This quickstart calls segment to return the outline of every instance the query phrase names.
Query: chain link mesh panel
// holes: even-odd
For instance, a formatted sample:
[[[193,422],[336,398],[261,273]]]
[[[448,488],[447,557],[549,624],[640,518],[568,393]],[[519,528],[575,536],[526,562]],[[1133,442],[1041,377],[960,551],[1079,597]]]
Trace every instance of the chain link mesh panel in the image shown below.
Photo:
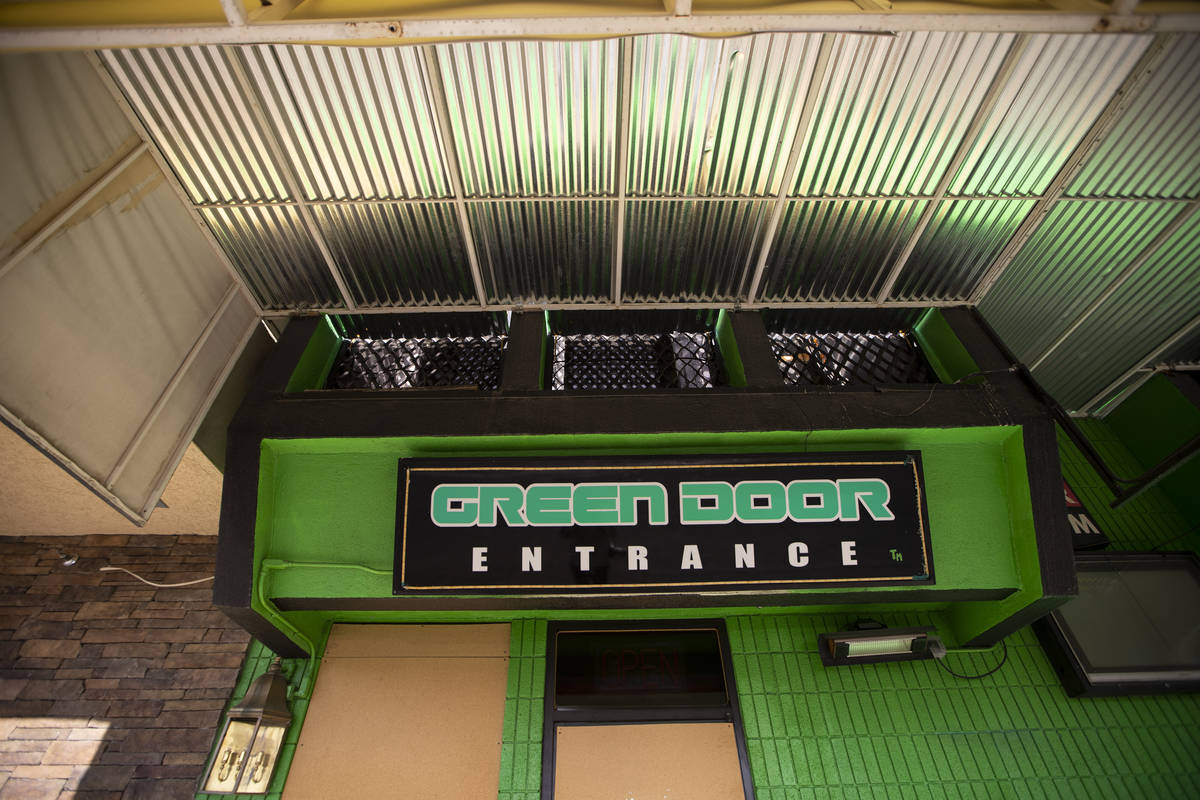
[[[824,332],[820,333],[770,333],[769,337],[781,371],[788,385],[829,385],[911,383],[929,383],[933,380],[924,359],[906,334],[896,332],[868,333]]]
[[[394,389],[461,386],[475,386],[480,389],[494,390],[499,387],[501,369],[508,337],[504,335],[485,336],[355,339],[346,340],[330,373],[326,388],[337,389]]]
[[[721,355],[711,332],[676,332],[662,334],[633,334],[613,335],[579,334],[554,336],[551,363],[551,388],[555,390],[621,390],[691,388],[712,388],[726,383]]]

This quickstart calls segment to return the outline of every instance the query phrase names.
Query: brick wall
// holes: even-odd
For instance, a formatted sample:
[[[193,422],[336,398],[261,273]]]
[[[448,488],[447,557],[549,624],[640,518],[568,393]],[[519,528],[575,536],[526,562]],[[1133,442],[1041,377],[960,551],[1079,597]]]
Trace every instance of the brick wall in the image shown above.
[[[230,696],[249,638],[211,605],[211,584],[169,589],[152,588],[123,573],[96,571],[105,564],[127,568],[159,583],[173,583],[211,576],[214,568],[215,538],[206,536],[120,535],[112,536],[0,538],[0,800],[19,798],[191,799],[224,705]],[[79,559],[72,567],[62,565],[69,555]]]

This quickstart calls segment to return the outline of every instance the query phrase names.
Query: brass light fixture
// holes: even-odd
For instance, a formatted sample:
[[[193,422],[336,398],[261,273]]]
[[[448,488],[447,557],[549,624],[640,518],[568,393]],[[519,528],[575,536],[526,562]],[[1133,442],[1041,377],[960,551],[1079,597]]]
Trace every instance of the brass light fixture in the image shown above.
[[[255,679],[241,702],[229,709],[219,745],[209,766],[203,791],[218,794],[265,794],[270,785],[286,730],[292,719],[286,700],[287,684],[280,672],[279,659],[275,658],[267,672]]]

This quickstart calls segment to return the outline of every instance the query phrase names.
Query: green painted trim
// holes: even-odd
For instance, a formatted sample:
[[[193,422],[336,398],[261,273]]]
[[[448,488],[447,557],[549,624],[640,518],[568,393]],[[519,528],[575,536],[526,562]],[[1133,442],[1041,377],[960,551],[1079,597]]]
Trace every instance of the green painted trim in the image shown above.
[[[720,309],[717,318],[714,328],[714,332],[730,386],[735,387],[745,387],[747,383],[744,366],[736,338],[733,331],[730,316],[726,309]]]
[[[979,371],[979,367],[956,336],[940,310],[936,308],[929,308],[914,326],[912,332],[923,352],[938,378],[944,383],[953,383],[968,375]]]
[[[323,324],[318,326],[300,358],[286,386],[287,393],[322,388],[326,378],[340,349],[342,339],[327,314],[323,319]]]
[[[949,619],[956,643],[966,642],[987,631],[1043,597],[1041,574],[1031,496],[1027,480],[1017,478],[1015,471],[1010,469],[1006,473],[1010,510],[1011,537],[1013,552],[1021,578],[1021,589],[1000,601],[959,603],[949,610]],[[1005,459],[1007,463],[1026,465],[1023,436],[1011,437],[1004,445]]]

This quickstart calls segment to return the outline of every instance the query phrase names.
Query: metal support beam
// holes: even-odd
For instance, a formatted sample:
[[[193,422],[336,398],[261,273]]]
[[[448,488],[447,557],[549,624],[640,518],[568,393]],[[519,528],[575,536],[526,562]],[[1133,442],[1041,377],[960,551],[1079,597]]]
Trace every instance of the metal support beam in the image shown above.
[[[245,298],[260,318],[263,314],[263,309],[242,275],[233,264],[228,254],[216,239],[212,231],[193,203],[158,145],[150,144],[149,150],[166,182],[172,189],[219,261],[241,290]],[[155,141],[111,74],[95,53],[88,53],[87,57],[97,75],[130,124],[144,143],[150,143]]]
[[[106,489],[111,490],[119,478],[166,405],[175,390],[186,376],[189,369],[198,357],[228,308],[238,293],[236,283],[228,288],[218,306],[211,316],[200,334],[161,392],[145,418],[105,479],[104,484]]]
[[[907,243],[894,262],[876,298],[881,303],[889,298],[903,270],[949,189],[950,185],[973,146],[980,131],[987,120],[1018,64],[1028,50],[1029,36],[1022,33],[1012,44],[985,95],[976,109],[968,126],[935,189],[933,197],[928,203]]]
[[[241,0],[221,0],[221,4],[223,12],[229,24],[236,27],[244,26],[249,23],[245,7]]]
[[[1035,205],[1004,248],[985,272],[968,300],[970,304],[977,305],[1001,276],[1032,236],[1082,168],[1085,161],[1099,146],[1124,111],[1138,94],[1141,87],[1162,64],[1171,43],[1171,37],[1160,36],[1155,39],[1114,94]]]
[[[445,157],[446,170],[453,190],[455,207],[463,238],[463,242],[476,295],[480,307],[488,306],[475,240],[467,210],[459,160],[436,49],[425,46],[422,50],[429,89],[429,97],[436,114],[438,139]]]
[[[151,495],[151,500],[142,511],[143,516],[149,517],[183,457],[189,444],[195,439],[198,430],[255,332],[260,322],[256,319],[245,330],[222,370],[214,379],[191,422],[180,438],[173,453],[163,465]]]
[[[1200,314],[1198,314],[1148,354],[1139,360],[1135,366],[1127,370],[1119,377],[1099,392],[1082,406],[1082,410],[1089,413],[1110,394],[1120,388],[1146,365],[1154,362],[1200,328]]]
[[[1036,369],[1041,365],[1081,326],[1147,262],[1183,225],[1191,221],[1200,209],[1200,200],[1195,200],[1186,205],[1172,220],[1127,266],[1108,286],[1100,295],[1091,302],[1030,366],[1031,370]]]
[[[789,154],[780,188],[763,234],[761,245],[746,294],[744,306],[751,306],[755,303],[773,242],[784,212],[790,190],[795,181],[801,162],[801,156],[808,141],[807,135],[817,104],[831,56],[835,37],[823,35],[818,51],[809,86],[797,124],[796,136]],[[741,284],[745,285],[745,275]]]
[[[964,302],[956,300],[942,300],[917,303],[898,301],[879,303],[868,301],[825,301],[762,302],[751,304],[732,302],[653,302],[619,305],[609,302],[598,303],[580,302],[552,302],[533,305],[513,303],[492,303],[482,306],[476,304],[409,306],[376,306],[360,308],[354,312],[362,315],[387,314],[459,312],[507,312],[570,310],[690,310],[705,309],[752,310],[759,309],[890,308],[939,308],[964,306]],[[272,316],[307,317],[316,312],[335,312],[337,310],[305,308],[279,308],[266,311]]]
[[[611,295],[613,303],[619,306],[622,302],[624,245],[627,205],[628,152],[631,130],[631,103],[633,60],[633,46],[630,40],[620,40],[619,45],[619,97],[620,109],[618,121],[618,136],[616,174],[616,202],[612,250],[613,254],[611,282]]]
[[[1168,455],[1154,467],[1139,478],[1137,482],[1127,488],[1115,497],[1110,506],[1115,509],[1119,508],[1137,497],[1169,476],[1189,461],[1200,452],[1200,435],[1195,435],[1187,442]]]
[[[70,203],[55,214],[34,234],[0,262],[0,279],[28,255],[38,249],[81,209],[104,190],[109,184],[148,151],[149,146],[143,141],[135,145],[110,168],[98,176]]]
[[[290,197],[297,201],[297,214],[321,256],[337,288],[345,308],[350,311],[357,311],[357,305],[345,279],[319,227],[311,209],[307,206],[301,185],[291,161],[276,137],[269,135],[263,137],[274,163]],[[272,128],[267,113],[260,102],[255,80],[248,74],[240,57],[229,58],[230,70],[239,84],[242,95],[261,130],[269,132]]]
[[[889,34],[907,31],[1020,32],[1039,33],[1108,33],[1200,31],[1200,14],[1151,15],[1102,13],[906,14],[860,12],[845,14],[770,14],[546,17],[475,19],[425,19],[349,22],[306,21],[235,25],[193,25],[10,28],[0,31],[0,50],[89,50],[132,47],[157,47],[223,44],[316,43],[423,44],[432,40],[525,38],[612,37],[662,33],[713,36],[737,36],[757,33],[784,32]]]

